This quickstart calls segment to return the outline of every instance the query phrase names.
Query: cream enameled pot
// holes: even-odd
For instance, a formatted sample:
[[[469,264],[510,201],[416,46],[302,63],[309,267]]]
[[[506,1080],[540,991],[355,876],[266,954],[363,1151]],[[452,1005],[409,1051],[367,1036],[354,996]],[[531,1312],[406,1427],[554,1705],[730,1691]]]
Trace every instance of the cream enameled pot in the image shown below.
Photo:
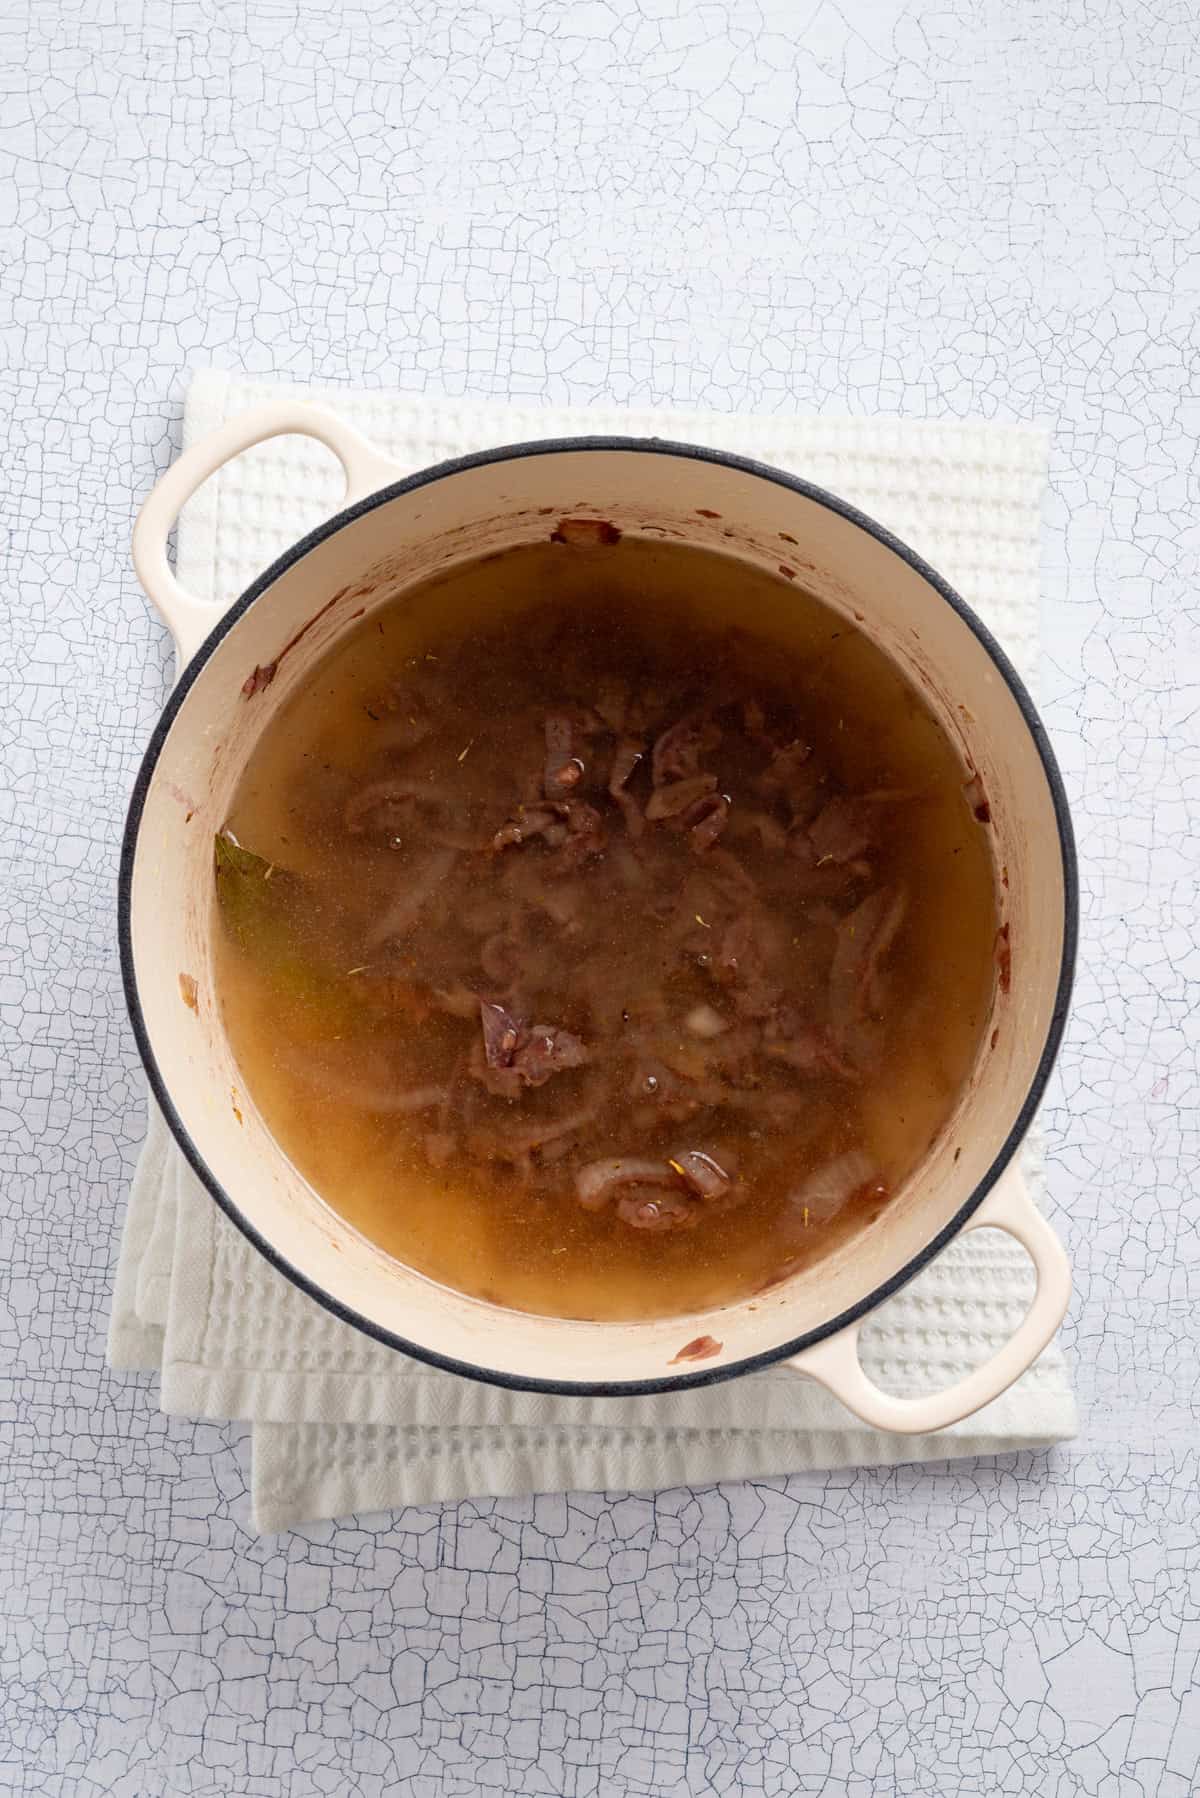
[[[1073,962],[1077,904],[1072,838],[1060,777],[1032,704],[1004,655],[960,599],[919,558],[849,506],[801,481],[728,455],[656,441],[593,439],[529,443],[472,456],[405,478],[333,413],[287,401],[241,415],[186,451],[146,501],[133,536],[136,571],[174,634],[183,672],[145,758],[130,807],[121,874],[121,947],[130,1011],[153,1089],[183,1152],[226,1213],[287,1276],[340,1316],[397,1348],[462,1373],[513,1386],[599,1395],[697,1385],[785,1358],[827,1386],[867,1423],[902,1432],[927,1432],[959,1419],[998,1395],[1032,1362],[1061,1322],[1071,1286],[1064,1252],[1014,1176],[1003,1177],[1042,1094],[1063,1027]],[[859,623],[916,681],[959,747],[989,813],[1004,908],[992,1039],[947,1131],[875,1225],[824,1263],[753,1299],[704,1314],[647,1323],[594,1324],[518,1314],[447,1290],[385,1256],[337,1217],[294,1170],[247,1099],[221,1023],[211,979],[212,845],[245,762],[270,718],[338,637],[411,584],[462,560],[547,536],[561,517],[609,522],[625,533],[669,534],[773,571],[784,561],[806,588]],[[1025,1245],[1037,1269],[1036,1299],[1014,1336],[984,1365],[942,1393],[908,1400],[885,1394],[864,1376],[856,1350],[859,1322],[956,1235],[986,1225],[1002,1228]],[[294,431],[314,436],[338,454],[348,478],[344,509],[282,557],[223,616],[184,593],[167,564],[167,537],[186,498],[226,460],[263,439]],[[781,631],[786,628],[787,587],[781,587]]]

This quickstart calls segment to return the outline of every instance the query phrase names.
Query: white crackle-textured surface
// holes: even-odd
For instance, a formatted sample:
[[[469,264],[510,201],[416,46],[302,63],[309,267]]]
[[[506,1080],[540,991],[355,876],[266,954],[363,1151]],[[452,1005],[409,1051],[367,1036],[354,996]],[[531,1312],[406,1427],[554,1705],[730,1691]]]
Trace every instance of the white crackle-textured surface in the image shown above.
[[[1200,1786],[1200,1415],[1197,1069],[1198,546],[1200,24],[1184,0],[775,3],[671,0],[250,6],[23,3],[0,25],[0,360],[3,830],[0,1145],[0,1790],[101,1798],[220,1794],[434,1798],[668,1798],[705,1794],[1191,1798]],[[1048,1458],[842,1474],[638,1498],[537,1499],[414,1509],[386,1528],[331,1527],[253,1541],[234,1432],[162,1419],[145,1388],[103,1370],[103,1335],[121,1204],[142,1122],[141,1092],[112,950],[115,837],[139,750],[165,692],[169,655],[128,570],[132,508],[176,450],[185,365],[200,361],[293,378],[538,399],[1025,418],[1055,429],[1046,535],[1043,692],[1075,803],[1084,861],[1084,959],[1073,1026],[1046,1113],[1051,1208],[1079,1270],[1069,1333],[1086,1436]]]

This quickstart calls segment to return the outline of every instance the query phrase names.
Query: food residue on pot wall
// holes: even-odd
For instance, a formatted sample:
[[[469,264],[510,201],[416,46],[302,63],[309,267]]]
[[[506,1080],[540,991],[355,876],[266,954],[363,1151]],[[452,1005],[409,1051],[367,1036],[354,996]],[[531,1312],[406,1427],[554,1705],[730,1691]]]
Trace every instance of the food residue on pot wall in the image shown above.
[[[710,1335],[703,1335],[684,1345],[668,1365],[705,1360],[718,1355],[724,1346]]]
[[[620,541],[622,534],[619,528],[609,521],[584,518],[562,518],[551,534],[550,541],[579,547],[612,546]]]
[[[991,808],[978,770],[973,768],[970,777],[963,784],[963,791],[977,821],[985,825],[990,824],[992,819]]]
[[[269,663],[256,666],[242,684],[242,691],[245,697],[249,698],[269,687],[276,677],[280,664],[293,648],[297,646],[313,627],[338,603],[352,594],[351,588],[343,588],[333,595],[295,634]],[[354,617],[363,615],[360,610]]]
[[[1007,994],[1011,989],[1012,957],[1009,923],[1004,923],[997,932],[995,948],[995,955],[1001,993]]]

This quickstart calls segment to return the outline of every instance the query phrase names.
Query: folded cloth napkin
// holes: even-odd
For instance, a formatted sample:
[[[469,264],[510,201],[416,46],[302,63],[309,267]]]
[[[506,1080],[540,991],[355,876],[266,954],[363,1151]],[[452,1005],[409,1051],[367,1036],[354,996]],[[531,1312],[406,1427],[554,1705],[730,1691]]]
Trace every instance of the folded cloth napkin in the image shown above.
[[[252,1509],[259,1529],[440,1499],[575,1489],[648,1489],[759,1475],[1041,1448],[1076,1433],[1075,1402],[1057,1343],[1010,1391],[977,1415],[933,1437],[893,1437],[862,1426],[818,1385],[783,1367],[699,1390],[632,1399],[560,1398],[506,1391],[433,1370],[385,1348],[331,1316],[268,1265],[218,1210],[176,1150],[155,1105],[131,1195],[117,1275],[108,1349],[114,1369],[161,1368],[161,1404],[168,1414],[244,1419],[252,1424]],[[1042,434],[1020,427],[497,406],[399,394],[298,391],[207,372],[194,379],[185,406],[185,442],[268,397],[316,398],[342,412],[400,464],[413,469],[492,444],[534,437],[609,432],[708,442],[787,467],[845,495],[919,549],[975,603],[1029,680],[1036,660],[1039,510],[1047,450]],[[1014,1330],[1032,1297],[1033,1272],[1021,1248],[999,1232],[982,1231],[954,1244],[867,1324],[861,1346],[867,1372],[892,1390],[915,1394],[949,1384],[994,1351]],[[338,504],[342,484],[336,466],[308,441],[283,437],[246,454],[204,486],[180,519],[178,573],[187,590],[217,606],[229,603],[269,561]],[[1022,1177],[1037,1181],[1037,1155],[1027,1149]]]

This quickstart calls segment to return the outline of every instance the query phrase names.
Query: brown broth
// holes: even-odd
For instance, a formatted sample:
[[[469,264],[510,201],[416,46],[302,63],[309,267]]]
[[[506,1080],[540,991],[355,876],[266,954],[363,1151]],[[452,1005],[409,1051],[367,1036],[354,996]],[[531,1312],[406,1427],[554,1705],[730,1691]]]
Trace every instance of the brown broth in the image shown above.
[[[250,758],[227,823],[238,843],[274,875],[250,895],[252,916],[224,902],[213,951],[224,1016],[249,1096],[293,1163],[330,1206],[396,1258],[446,1284],[518,1309],[597,1320],[678,1314],[743,1297],[867,1227],[944,1127],[978,1052],[993,993],[994,884],[988,837],[963,797],[964,768],[922,699],[870,640],[794,586],[714,554],[625,538],[615,546],[533,546],[454,571],[362,620],[287,702]],[[680,715],[719,705],[719,744],[703,752],[733,804],[715,849],[699,848],[678,820],[645,826],[635,838],[604,786],[614,739],[593,721],[572,741],[585,770],[573,797],[600,815],[600,853],[576,857],[564,828],[497,850],[494,833],[540,804],[545,715],[615,702],[619,682],[645,714],[631,734],[647,743]],[[616,1155],[671,1160],[690,1149],[710,1154],[732,1178],[735,1201],[688,1206],[690,1229],[632,1229],[613,1205],[585,1211],[574,1193],[579,1166]],[[589,1058],[530,1088],[505,1075],[517,1096],[487,1090],[478,999],[574,1034]],[[865,987],[857,962],[849,1027],[846,977],[831,970],[873,894],[903,895],[903,922]],[[821,857],[821,807],[858,794],[879,821],[865,854]],[[769,954],[753,994],[746,955],[734,976],[720,956],[746,884],[765,897],[752,907]],[[830,1217],[802,1199],[812,1175],[851,1153],[872,1173]],[[771,784],[772,752],[802,737],[821,776],[811,805]],[[704,1090],[691,1116],[663,1119],[644,1083],[657,1077],[679,1095]],[[494,939],[497,904],[522,918],[517,974]],[[417,1111],[396,1111],[397,1097],[433,1088],[446,1097]],[[651,796],[649,754],[628,786],[642,812]],[[390,796],[365,809],[354,797],[383,775]],[[494,1151],[522,1134],[546,1141],[503,1160]],[[723,1033],[698,1037],[687,1021],[715,1013]]]

